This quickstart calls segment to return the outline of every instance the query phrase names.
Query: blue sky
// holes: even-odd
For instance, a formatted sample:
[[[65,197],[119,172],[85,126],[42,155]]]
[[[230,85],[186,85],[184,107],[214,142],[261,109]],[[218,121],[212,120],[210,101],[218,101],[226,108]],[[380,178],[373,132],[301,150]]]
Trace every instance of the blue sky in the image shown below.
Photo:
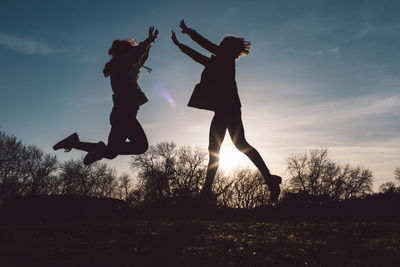
[[[53,143],[77,130],[82,140],[93,141],[106,140],[110,126],[108,120],[112,105],[109,81],[103,77],[101,71],[108,58],[107,51],[114,39],[135,38],[143,41],[150,25],[154,25],[161,31],[146,65],[154,69],[152,73],[142,72],[140,84],[151,101],[140,109],[138,117],[145,129],[151,145],[163,141],[173,141],[180,145],[207,148],[208,129],[213,113],[189,108],[186,105],[195,84],[199,81],[202,67],[181,53],[170,41],[170,30],[178,30],[179,19],[184,18],[189,25],[217,44],[226,33],[244,36],[253,43],[251,54],[237,62],[237,81],[242,102],[243,120],[249,142],[258,149],[273,172],[285,174],[285,158],[291,153],[323,146],[329,148],[332,159],[343,163],[360,164],[373,170],[377,184],[393,180],[395,166],[400,166],[400,34],[399,1],[334,1],[330,0],[278,1],[33,1],[3,0],[0,12],[0,129],[21,138],[25,143],[37,145],[50,152]],[[128,169],[129,157],[123,156],[107,163],[123,171]],[[179,40],[203,53],[209,55],[185,36],[178,33]],[[79,158],[82,152],[57,153],[60,159]],[[227,138],[225,147],[233,147]],[[243,164],[250,163],[243,157]],[[167,101],[166,95],[174,101]]]

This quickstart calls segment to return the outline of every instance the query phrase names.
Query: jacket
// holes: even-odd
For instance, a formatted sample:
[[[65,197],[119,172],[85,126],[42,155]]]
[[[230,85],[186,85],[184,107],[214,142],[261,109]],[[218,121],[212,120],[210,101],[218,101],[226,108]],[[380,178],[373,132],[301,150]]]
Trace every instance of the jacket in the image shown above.
[[[113,58],[111,61],[111,69],[110,80],[113,93],[113,97],[114,105],[126,105],[139,106],[147,102],[147,98],[140,88],[138,81],[140,74],[140,69],[144,64],[148,57],[149,50],[151,45],[151,41],[148,39],[136,46],[132,46],[129,52],[119,57]]]
[[[225,58],[222,56],[218,56],[218,46],[212,43],[193,30],[191,28],[188,32],[189,36],[200,45],[209,51],[214,54],[210,58],[203,55],[183,44],[179,44],[180,50],[199,63],[205,66],[205,67],[202,73],[200,82],[196,85],[189,101],[188,106],[212,111],[232,109],[237,109],[241,108],[241,103],[238,94],[238,90],[235,78],[235,60],[230,58]]]

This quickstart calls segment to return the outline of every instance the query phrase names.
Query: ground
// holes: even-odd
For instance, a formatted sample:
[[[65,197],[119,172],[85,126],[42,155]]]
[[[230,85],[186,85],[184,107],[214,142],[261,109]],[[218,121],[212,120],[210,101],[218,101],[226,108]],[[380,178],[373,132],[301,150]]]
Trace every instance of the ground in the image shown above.
[[[364,221],[278,221],[222,221],[155,219],[150,220],[129,218],[124,220],[95,220],[43,223],[38,222],[27,224],[0,224],[0,249],[1,266],[154,266],[400,266],[400,222]]]

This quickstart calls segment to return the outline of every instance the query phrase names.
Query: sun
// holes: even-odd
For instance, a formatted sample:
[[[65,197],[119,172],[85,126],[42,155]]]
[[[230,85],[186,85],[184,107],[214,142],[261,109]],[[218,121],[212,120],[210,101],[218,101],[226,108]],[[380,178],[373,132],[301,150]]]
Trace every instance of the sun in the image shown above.
[[[229,143],[226,144],[224,143],[221,148],[220,152],[219,161],[219,169],[227,173],[228,173],[238,168],[243,168],[248,167],[251,165],[251,161],[247,158],[247,156],[238,150],[233,144]]]

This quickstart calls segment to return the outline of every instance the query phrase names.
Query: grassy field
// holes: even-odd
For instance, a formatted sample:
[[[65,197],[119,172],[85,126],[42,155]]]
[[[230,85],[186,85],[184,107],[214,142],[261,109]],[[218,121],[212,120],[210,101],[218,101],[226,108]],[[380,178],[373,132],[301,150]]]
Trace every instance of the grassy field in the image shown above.
[[[0,254],[1,266],[169,266],[400,266],[400,222],[320,221],[240,221],[236,222],[192,220],[160,220],[129,219],[116,221],[85,221],[0,225]]]

